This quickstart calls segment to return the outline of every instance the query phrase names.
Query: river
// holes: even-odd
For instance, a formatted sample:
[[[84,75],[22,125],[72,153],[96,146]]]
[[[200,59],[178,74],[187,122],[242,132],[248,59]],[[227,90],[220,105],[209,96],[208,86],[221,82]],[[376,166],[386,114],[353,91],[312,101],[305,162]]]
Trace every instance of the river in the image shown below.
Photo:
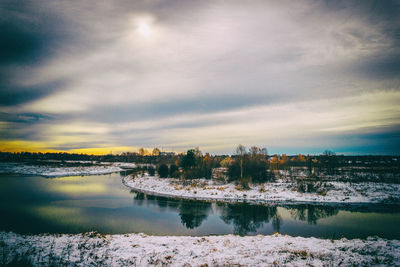
[[[109,175],[76,176],[53,178],[45,178],[38,176],[8,175],[0,175],[0,231],[12,231],[18,233],[78,233],[92,231],[116,234],[141,232],[154,235],[191,235],[195,236],[219,234],[236,234],[245,235],[282,233],[294,236],[329,238],[363,238],[374,235],[390,239],[400,239],[400,209],[395,206],[378,206],[374,205],[337,207],[317,205],[266,205],[234,204],[183,200],[151,196],[134,192],[123,185],[121,181],[125,173],[114,173]]]

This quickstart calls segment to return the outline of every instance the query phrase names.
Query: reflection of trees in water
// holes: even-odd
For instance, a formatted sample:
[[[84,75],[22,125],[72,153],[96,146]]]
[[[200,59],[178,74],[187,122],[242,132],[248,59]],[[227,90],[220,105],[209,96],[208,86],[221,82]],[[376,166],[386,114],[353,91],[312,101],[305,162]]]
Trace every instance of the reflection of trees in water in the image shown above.
[[[244,203],[238,204],[220,204],[219,206],[221,209],[221,217],[223,221],[229,224],[232,223],[234,227],[234,234],[244,235],[250,232],[256,232],[258,228],[262,227],[264,223],[268,223],[273,218],[273,226],[275,231],[279,231],[281,222],[281,218],[277,213],[277,207],[271,206],[262,206],[252,205]]]
[[[134,199],[134,204],[136,204],[140,206],[142,206],[145,200],[145,196],[146,196],[145,194],[138,192],[133,191],[135,190],[131,190],[130,193],[134,195],[133,201]]]
[[[280,232],[280,228],[282,221],[282,219],[278,212],[273,216],[272,221],[272,225],[274,232]]]
[[[328,217],[333,216],[338,214],[339,209],[329,206],[325,206],[305,205],[300,205],[302,206],[290,207],[287,208],[291,214],[292,218],[303,221],[307,221],[309,225],[310,224],[316,224],[319,219]]]
[[[282,223],[282,218],[277,211],[278,206],[266,206],[243,203],[231,204],[221,202],[218,206],[221,213],[221,219],[228,224],[233,224],[235,234],[244,235],[256,231],[266,223],[271,222],[274,232],[280,232],[280,227]],[[203,221],[207,218],[211,208],[211,203],[201,201],[177,199],[149,195],[132,191],[134,203],[138,205],[151,204],[155,204],[162,209],[168,209],[179,213],[182,225],[189,229],[193,229],[199,227]],[[329,206],[300,205],[288,206],[285,207],[289,212],[292,218],[297,220],[306,221],[310,224],[316,224],[319,219],[333,216],[338,214],[339,209]]]
[[[163,197],[148,195],[142,193],[136,192],[132,192],[134,195],[134,200],[135,204],[142,205],[148,201],[153,204],[157,204],[160,208],[165,209],[170,209],[175,211],[179,213],[181,220],[182,225],[189,229],[193,229],[199,227],[203,221],[207,218],[211,208],[211,203],[191,200],[175,199]]]
[[[186,228],[193,229],[200,226],[203,220],[207,218],[210,211],[211,205],[211,203],[205,202],[192,201],[186,200],[182,200],[181,204],[179,207],[179,211],[182,223]]]
[[[176,199],[157,196],[151,195],[147,195],[143,193],[134,191],[135,190],[131,190],[131,194],[133,194],[133,200],[134,204],[141,206],[145,205],[143,204],[150,205],[148,204],[156,205],[160,208],[162,209],[166,209],[170,208],[172,210],[176,211],[178,206],[180,205],[181,200]]]

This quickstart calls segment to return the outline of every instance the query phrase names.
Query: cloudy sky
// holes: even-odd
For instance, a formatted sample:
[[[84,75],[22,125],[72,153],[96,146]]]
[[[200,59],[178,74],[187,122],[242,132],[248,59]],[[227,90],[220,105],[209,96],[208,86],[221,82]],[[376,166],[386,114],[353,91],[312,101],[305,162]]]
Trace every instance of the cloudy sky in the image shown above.
[[[232,153],[238,143],[267,147],[270,153],[320,153],[326,149],[348,154],[400,154],[400,1],[382,1],[186,1],[182,0],[162,1],[62,1],[26,1],[2,0],[0,4],[0,151],[64,151],[98,153],[133,151],[139,147],[159,147],[165,150],[182,151],[192,147],[214,153]]]

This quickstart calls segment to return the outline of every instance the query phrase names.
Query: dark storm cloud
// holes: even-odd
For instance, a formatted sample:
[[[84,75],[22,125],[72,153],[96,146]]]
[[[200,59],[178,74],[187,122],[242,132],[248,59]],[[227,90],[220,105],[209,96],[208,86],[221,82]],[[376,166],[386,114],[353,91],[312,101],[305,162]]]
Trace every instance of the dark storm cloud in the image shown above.
[[[5,21],[0,21],[0,31],[1,35],[0,50],[0,64],[28,62],[36,62],[42,60],[45,50],[45,42],[47,41],[44,36],[37,35],[36,33],[32,32],[27,29],[22,28],[23,25],[19,25],[16,23]]]
[[[380,80],[396,80],[400,83],[400,50],[395,53],[390,54],[386,55],[363,59],[358,63],[354,65],[353,72],[355,73],[359,73],[369,78]]]
[[[53,57],[66,39],[71,38],[67,30],[63,20],[43,5],[34,1],[1,1],[0,7],[0,106],[12,106],[27,103],[44,97],[61,88],[61,82],[57,82],[51,81],[43,83],[29,85],[22,85],[29,73],[26,73],[26,67],[33,67],[38,66],[47,60]]]
[[[6,122],[21,123],[31,124],[32,123],[44,122],[52,120],[55,117],[50,115],[37,113],[20,113],[14,114],[12,113],[0,112],[0,121]]]
[[[39,63],[53,55],[57,47],[67,38],[71,38],[68,33],[62,19],[40,2],[34,1],[3,1],[0,5],[0,64],[3,65],[13,63]]]
[[[44,84],[40,84],[29,86],[22,86],[14,85],[8,82],[4,78],[0,91],[0,106],[11,106],[28,103],[33,101],[44,97],[56,92],[61,89],[62,82],[53,82]]]
[[[373,53],[364,57],[360,57],[354,64],[350,73],[359,73],[374,79],[380,80],[385,79],[395,80],[399,81],[400,71],[400,1],[393,0],[384,1],[369,0],[365,1],[333,1],[319,2],[318,5],[322,10],[330,13],[341,12],[345,14],[343,23],[350,21],[356,17],[363,21],[367,22],[372,26],[376,26],[379,32],[371,33],[366,32],[365,29],[350,27],[339,33],[334,36],[341,41],[343,46],[359,45],[364,46],[370,44],[371,46],[376,45],[377,47]],[[379,45],[385,42],[386,46],[380,49]],[[378,36],[378,34],[384,36],[385,40]]]

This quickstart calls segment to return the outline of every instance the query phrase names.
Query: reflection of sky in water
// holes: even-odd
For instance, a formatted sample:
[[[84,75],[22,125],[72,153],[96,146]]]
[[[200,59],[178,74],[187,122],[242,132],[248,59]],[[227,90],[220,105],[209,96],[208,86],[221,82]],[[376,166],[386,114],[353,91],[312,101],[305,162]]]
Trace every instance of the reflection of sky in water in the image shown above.
[[[86,194],[95,195],[100,193],[104,193],[108,190],[107,189],[105,185],[100,183],[91,183],[87,184],[56,184],[52,186],[51,185],[51,190],[54,191],[70,195],[75,195]]]
[[[242,204],[211,203],[179,200],[149,196],[133,192],[123,185],[119,173],[109,175],[65,177],[49,179],[30,176],[0,176],[0,211],[3,215],[0,221],[0,230],[4,230],[27,233],[54,232],[74,233],[93,230],[110,233],[144,232],[149,234],[166,235],[180,235],[237,234],[270,234],[275,232],[286,233],[291,235],[323,237],[328,238],[345,236],[350,238],[377,235],[388,238],[400,238],[400,233],[396,226],[400,223],[400,212],[391,210],[384,213],[372,212],[357,212],[329,207],[300,205],[296,206],[257,206]]]

